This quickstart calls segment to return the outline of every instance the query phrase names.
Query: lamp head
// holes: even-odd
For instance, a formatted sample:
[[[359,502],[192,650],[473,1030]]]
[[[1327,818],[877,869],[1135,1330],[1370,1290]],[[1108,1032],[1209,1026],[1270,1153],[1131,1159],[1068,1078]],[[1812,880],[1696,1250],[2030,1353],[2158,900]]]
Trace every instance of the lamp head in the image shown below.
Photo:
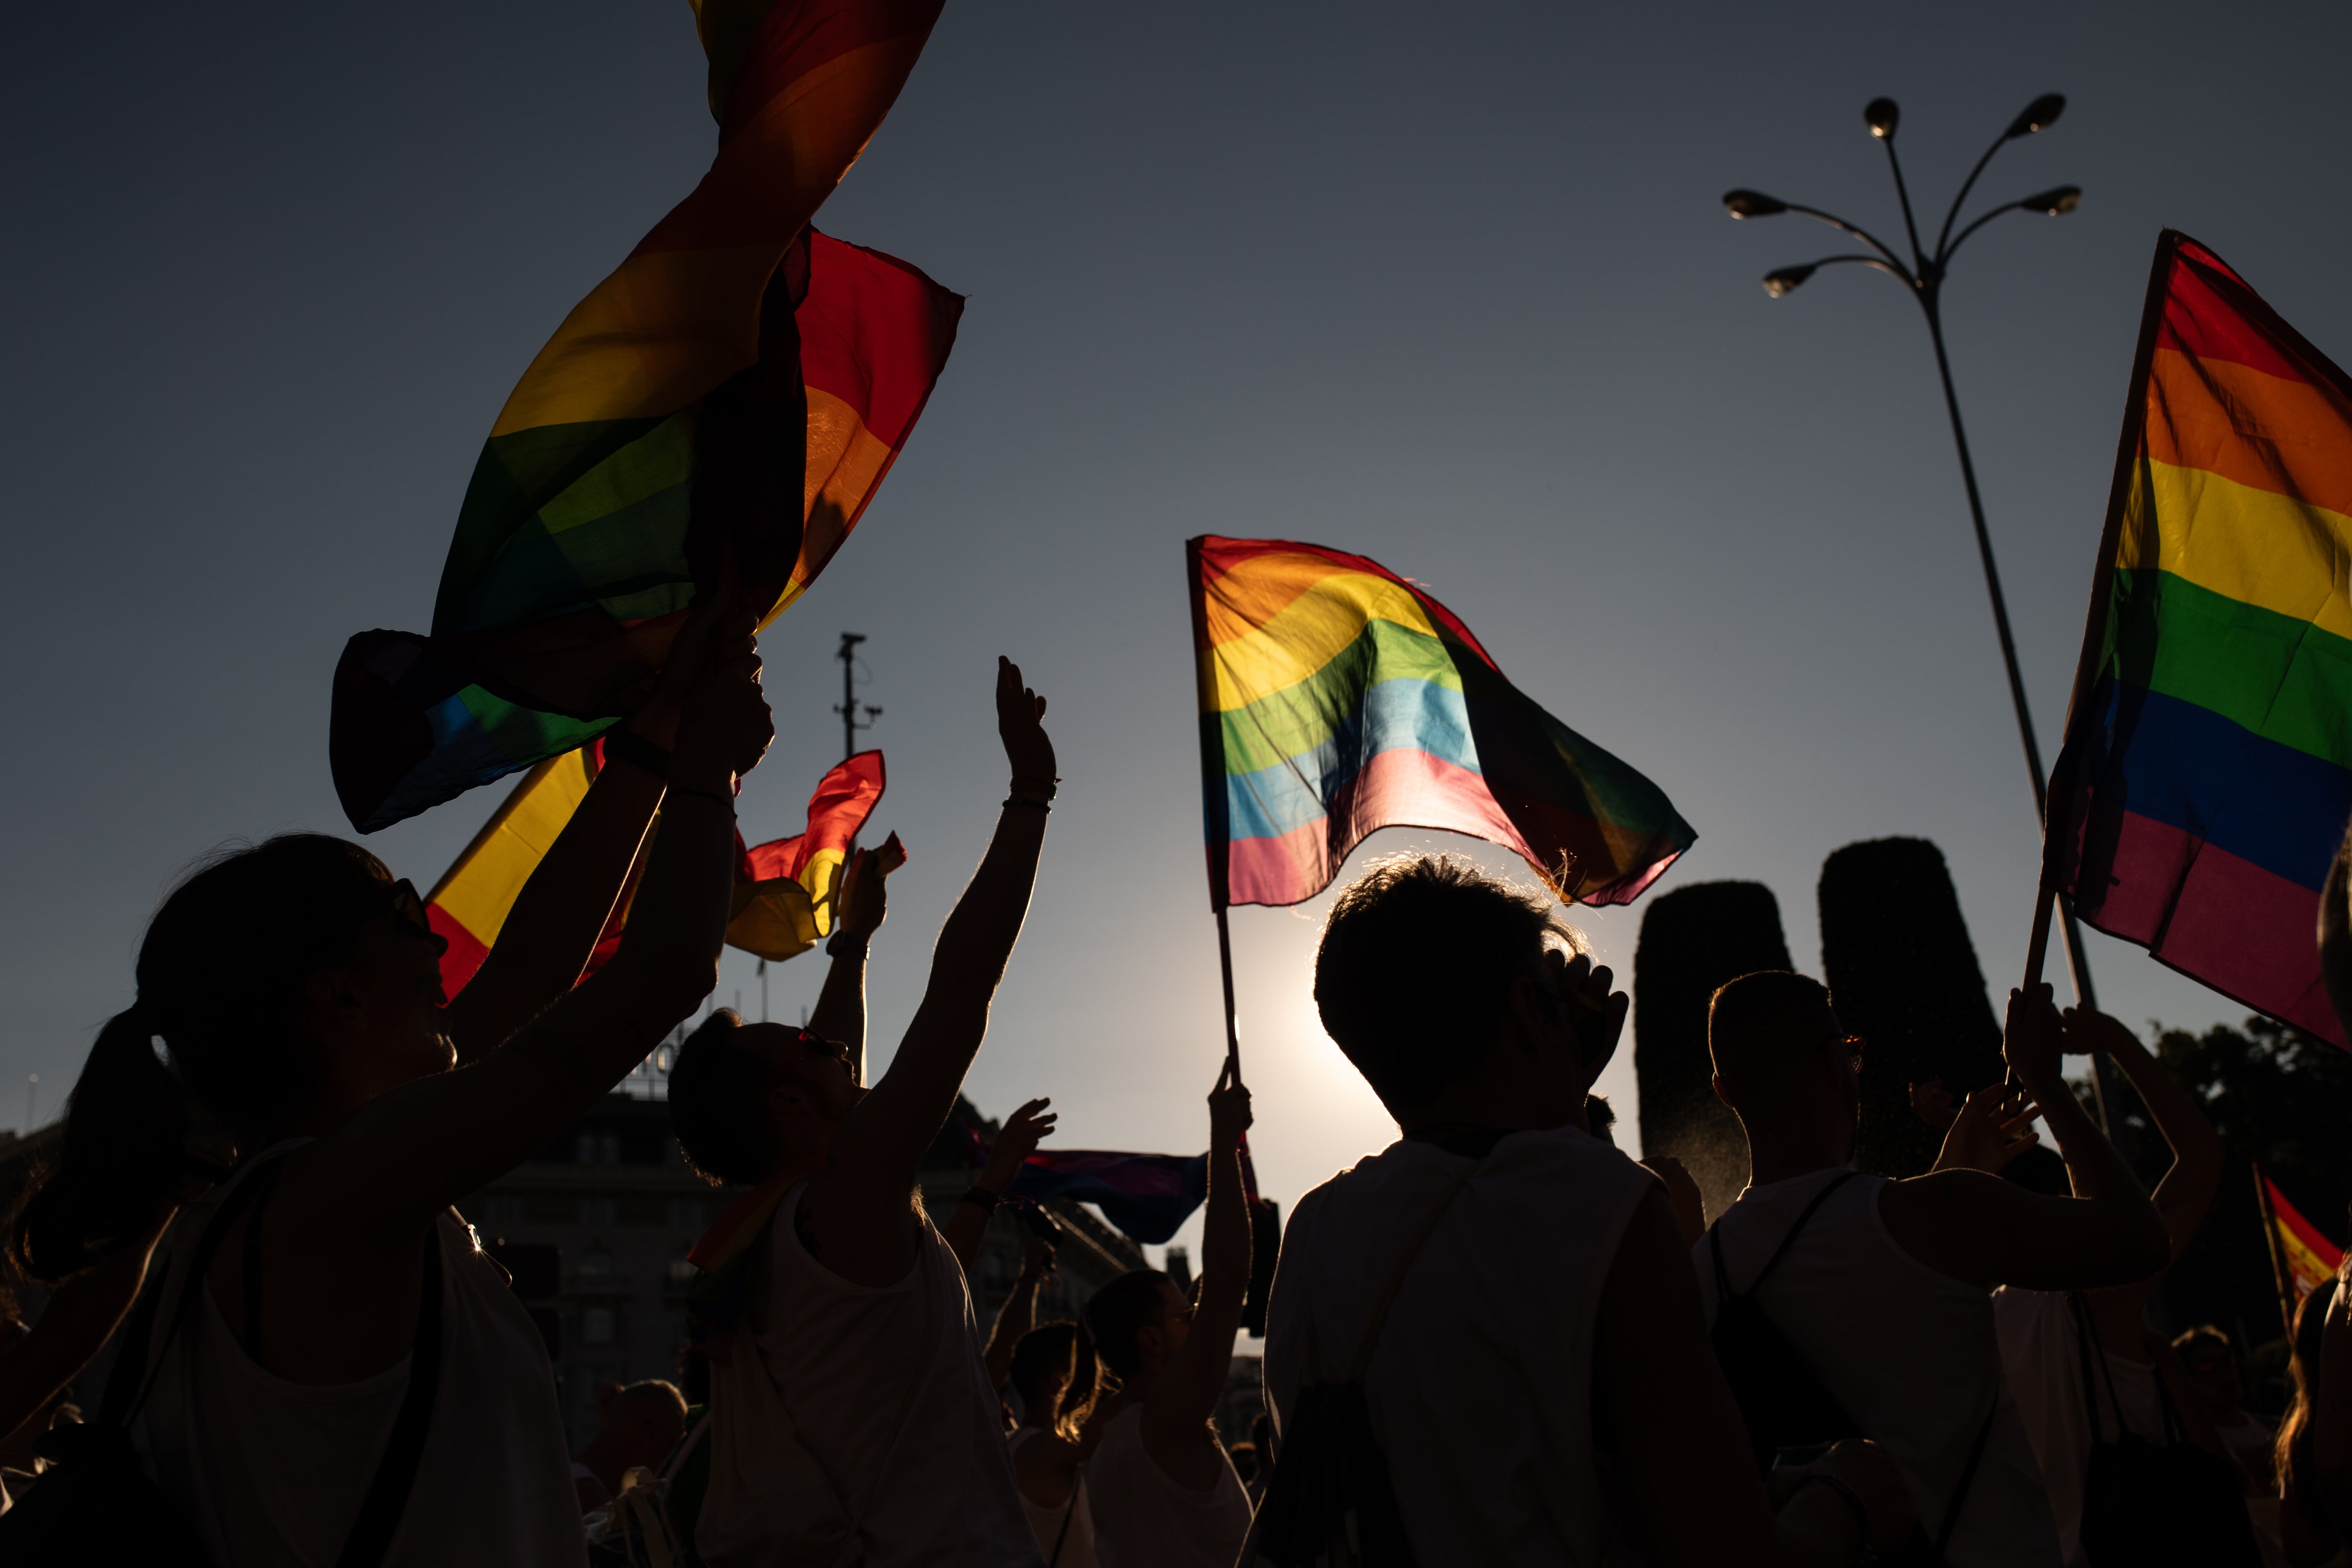
[[[1885,97],[1880,97],[1872,100],[1864,109],[1864,119],[1872,135],[1879,140],[1891,142],[1895,136],[1899,120],[1899,109],[1895,100]]]
[[[2010,125],[2004,133],[2006,139],[2016,139],[2045,130],[2056,121],[2063,110],[2065,100],[2062,94],[2045,94],[2032,101]]]
[[[1806,281],[1817,268],[1817,263],[1780,268],[1766,275],[1763,285],[1769,295],[1776,299],[1785,296]]]
[[[2079,206],[2082,195],[2080,186],[2063,185],[2025,198],[2018,204],[2022,209],[2054,216],[2071,214]]]
[[[1741,219],[1780,214],[1788,210],[1787,204],[1778,199],[1753,190],[1735,189],[1726,194],[1722,199],[1724,206],[1732,216]]]

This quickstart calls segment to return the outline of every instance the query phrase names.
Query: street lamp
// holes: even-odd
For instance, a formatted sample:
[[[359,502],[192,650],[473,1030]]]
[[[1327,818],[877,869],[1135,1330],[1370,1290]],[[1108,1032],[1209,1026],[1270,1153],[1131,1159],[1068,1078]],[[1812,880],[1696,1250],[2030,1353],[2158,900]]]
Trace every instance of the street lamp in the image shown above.
[[[2064,110],[2063,96],[2050,93],[2035,100],[2013,120],[1976,163],[1948,212],[1931,251],[1922,247],[1895,144],[1900,109],[1889,97],[1875,99],[1863,110],[1866,127],[1885,147],[1905,222],[1910,258],[1906,261],[1869,232],[1832,214],[1744,188],[1727,192],[1722,202],[1733,218],[1747,219],[1795,211],[1822,221],[1865,245],[1868,251],[1836,255],[1767,273],[1762,285],[1776,300],[1792,292],[1822,267],[1851,262],[1865,265],[1903,281],[1922,309],[1930,331],[2035,802],[2037,820],[2046,819],[2045,778],[1969,447],[1952,379],[1940,319],[1939,296],[1953,255],[1968,238],[1997,216],[2014,210],[2060,216],[2076,210],[2081,188],[2067,184],[1990,208],[1954,236],[1952,226],[1979,175],[2001,145],[2049,128]],[[2061,900],[2063,925],[2070,969],[2078,998],[2087,1007],[2096,1004],[2071,903]]]

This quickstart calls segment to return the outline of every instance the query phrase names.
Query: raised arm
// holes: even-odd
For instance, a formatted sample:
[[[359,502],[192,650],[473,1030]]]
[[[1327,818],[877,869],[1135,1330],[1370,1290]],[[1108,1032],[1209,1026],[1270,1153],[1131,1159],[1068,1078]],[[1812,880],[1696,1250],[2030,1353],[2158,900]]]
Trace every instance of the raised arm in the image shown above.
[[[814,1183],[801,1212],[830,1268],[852,1282],[880,1287],[898,1280],[913,1262],[916,1235],[907,1200],[923,1152],[939,1132],[985,1033],[991,1003],[1024,921],[1045,834],[1055,773],[1054,751],[1041,726],[1045,702],[1023,685],[1019,668],[1000,658],[996,699],[999,725],[1014,784],[980,868],[941,930],[926,992],[889,1068],[873,1089],[843,1121],[834,1137],[832,1167]]]
[[[1034,1329],[1036,1299],[1042,1288],[1054,1273],[1055,1248],[1041,1237],[1031,1236],[1025,1239],[1022,1268],[1012,1292],[997,1314],[982,1355],[990,1389],[1001,1389],[1010,1378],[1012,1362],[1019,1342]]]
[[[2063,1031],[2045,984],[2011,996],[2003,1047],[2012,1069],[2040,1107],[2068,1163],[2077,1196],[2062,1198],[2036,1194],[1979,1169],[1953,1168],[1941,1159],[1937,1171],[1883,1188],[1879,1212],[1891,1235],[1913,1257],[1952,1278],[1980,1286],[2009,1284],[2040,1289],[2100,1289],[2143,1279],[2160,1270],[2168,1253],[2162,1222],[2128,1167],[2091,1121],[2063,1077]],[[2002,1113],[1995,1089],[1970,1097],[1947,1140],[1948,1158],[1981,1160],[1992,1170],[2011,1157],[2008,1132],[2021,1112]]]
[[[2173,1163],[2150,1194],[2170,1237],[2170,1261],[2178,1261],[2201,1225],[2220,1183],[2224,1158],[2221,1143],[2195,1100],[2173,1079],[2133,1032],[2110,1016],[2089,1009],[2073,1008],[2064,1015],[2069,1048],[2080,1052],[2107,1054],[2131,1083],[2174,1155]]]
[[[1049,1111],[1050,1098],[1038,1098],[1024,1103],[1003,1124],[970,1196],[957,1205],[941,1234],[969,1279],[997,1203],[1008,1192],[1029,1154],[1054,1131],[1058,1117]]]
[[[445,1024],[462,1067],[488,1054],[577,983],[643,845],[648,825],[663,799],[665,780],[646,768],[677,743],[681,708],[701,671],[706,643],[714,627],[700,618],[681,632],[660,685],[623,728],[639,743],[607,742],[604,764],[574,814],[526,881],[479,971],[445,1010]]]
[[[832,961],[807,1027],[825,1039],[850,1047],[856,1082],[866,1083],[866,968],[871,940],[887,916],[887,876],[904,858],[894,835],[880,850],[856,849],[842,873],[838,920],[824,949]]]
[[[1222,1459],[1208,1438],[1207,1425],[1225,1388],[1251,1273],[1252,1237],[1248,1199],[1243,1182],[1240,1144],[1252,1118],[1249,1093],[1229,1062],[1210,1097],[1211,1141],[1207,1163],[1208,1189],[1197,1301],[1191,1327],[1175,1363],[1150,1393],[1142,1415],[1142,1439],[1147,1453],[1177,1484],[1202,1490],[1214,1484]]]
[[[682,723],[664,816],[626,931],[613,962],[527,1025],[505,1047],[466,1068],[425,1078],[379,1094],[293,1157],[279,1201],[335,1222],[316,1230],[362,1250],[377,1247],[383,1228],[408,1229],[511,1167],[571,1127],[715,985],[734,871],[732,781],[757,763],[773,733],[746,621],[740,633],[725,637]]]

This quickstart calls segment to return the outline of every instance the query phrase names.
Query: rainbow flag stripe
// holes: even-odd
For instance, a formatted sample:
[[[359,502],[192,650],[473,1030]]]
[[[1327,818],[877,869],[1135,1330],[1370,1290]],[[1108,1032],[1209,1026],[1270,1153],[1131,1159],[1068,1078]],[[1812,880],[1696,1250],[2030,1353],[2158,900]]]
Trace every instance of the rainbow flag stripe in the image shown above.
[[[2333,1280],[2343,1258],[2343,1252],[2290,1203],[2266,1174],[2261,1180],[2281,1261],[2298,1298]]]
[[[2239,1001],[2343,1046],[2347,1041],[2322,988],[2314,938],[2319,892],[2352,809],[2352,611],[2344,591],[2352,571],[2352,380],[2305,341],[2209,249],[2168,229],[2159,243],[2081,672],[2051,788],[2043,885],[2073,895],[2080,917]]]
[[[1425,592],[1365,558],[1304,543],[1203,536],[1187,543],[1198,668],[1206,834],[1213,904],[1297,904],[1326,889],[1352,848],[1378,827],[1402,826],[1454,830],[1506,846],[1521,855],[1569,901],[1625,904],[1640,895],[1696,837],[1659,789],[1620,760],[1570,731],[1511,686],[1466,626]]]
[[[764,10],[747,0],[713,0],[698,10],[720,127],[719,154],[702,181],[568,317],[530,365],[498,418],[467,488],[436,600],[431,637],[379,630],[352,638],[337,670],[331,751],[339,794],[355,826],[370,832],[584,742],[625,713],[649,687],[688,607],[731,556],[773,618],[802,595],[850,532],[907,439],[951,350],[963,301],[905,262],[815,233],[808,221],[873,136],[921,51],[940,0],[800,0]]]

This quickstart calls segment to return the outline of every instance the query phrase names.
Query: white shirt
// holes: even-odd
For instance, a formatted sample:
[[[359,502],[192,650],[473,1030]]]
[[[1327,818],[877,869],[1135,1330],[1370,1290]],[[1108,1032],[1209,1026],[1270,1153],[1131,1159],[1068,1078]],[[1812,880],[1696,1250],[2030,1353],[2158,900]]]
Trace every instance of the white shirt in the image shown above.
[[[1853,1174],[1816,1210],[1756,1298],[1780,1332],[1901,1474],[1924,1532],[1935,1541],[1997,1394],[2001,1404],[1957,1520],[1946,1560],[1954,1568],[2055,1568],[2060,1555],[2056,1527],[2017,1402],[2004,1389],[1991,1301],[1987,1290],[1943,1274],[1911,1256],[1886,1229],[1879,1210],[1884,1177]],[[1833,1168],[1746,1189],[1717,1221],[1732,1290],[1745,1294],[1814,1195],[1846,1172]],[[1718,1300],[1710,1243],[1704,1237],[1692,1250],[1708,1322]]]
[[[864,1568],[936,1564],[942,1568],[1035,1567],[1041,1557],[1021,1502],[1002,1428],[1001,1406],[985,1372],[967,1285],[952,1251],[919,1211],[918,1245],[930,1253],[892,1286],[853,1285],[808,1255],[793,1224],[805,1184],[785,1194],[772,1224],[747,1321],[770,1376],[782,1393],[801,1441],[858,1525]],[[909,1378],[918,1379],[911,1405],[907,1401]]]
[[[1086,1473],[1082,1467],[1072,1473],[1073,1494],[1060,1505],[1047,1506],[1034,1501],[1024,1490],[1020,1494],[1023,1506],[1048,1568],[1100,1568]],[[1016,1455],[1026,1443],[1039,1436],[1042,1429],[1025,1426],[1016,1430],[1008,1440],[1008,1454]]]
[[[200,1288],[177,1337],[149,1352],[161,1360],[152,1392],[132,1434],[164,1492],[196,1529],[215,1562],[242,1568],[331,1568],[350,1533],[407,1388],[409,1356],[366,1380],[338,1385],[297,1384],[254,1363],[221,1316],[208,1286]],[[436,1223],[443,1266],[441,1365],[435,1407],[412,1493],[383,1563],[385,1568],[504,1568],[585,1563],[584,1536],[546,1346],[498,1266],[478,1250],[470,1227],[446,1211]],[[180,1220],[155,1333],[160,1337],[180,1297],[197,1237],[234,1180]]]
[[[1655,1179],[1619,1152],[1581,1131],[1564,1128],[1506,1136],[1429,1235],[1395,1300],[1365,1377],[1367,1401],[1412,1545],[1423,1568],[1605,1563],[1625,1533],[1613,1524],[1592,1448],[1591,1377],[1597,1303],[1629,1218]],[[1445,1185],[1473,1162],[1429,1144],[1402,1140],[1305,1195],[1289,1223],[1272,1293],[1265,1363],[1268,1397],[1278,1431],[1286,1427],[1304,1384],[1345,1378],[1403,1247]]]
[[[2006,1287],[1994,1294],[1993,1306],[2002,1358],[2029,1437],[2043,1473],[2067,1568],[2082,1568],[2079,1533],[2091,1437],[2076,1322],[2067,1294]],[[2100,1431],[2110,1443],[2116,1439],[2116,1405],[2132,1431],[2154,1443],[2165,1441],[2162,1415],[2152,1363],[2128,1362],[2099,1348],[2104,1373],[2094,1363]],[[2108,1378],[2112,1378],[2116,1402],[2109,1401]]]
[[[1145,1449],[1142,1432],[1143,1405],[1138,1404],[1119,1412],[1106,1424],[1087,1469],[1088,1489],[1097,1528],[1097,1547],[1103,1568],[1234,1568],[1253,1521],[1251,1502],[1222,1444],[1216,1445],[1219,1473],[1210,1488],[1198,1489],[1181,1486],[1167,1475]]]

